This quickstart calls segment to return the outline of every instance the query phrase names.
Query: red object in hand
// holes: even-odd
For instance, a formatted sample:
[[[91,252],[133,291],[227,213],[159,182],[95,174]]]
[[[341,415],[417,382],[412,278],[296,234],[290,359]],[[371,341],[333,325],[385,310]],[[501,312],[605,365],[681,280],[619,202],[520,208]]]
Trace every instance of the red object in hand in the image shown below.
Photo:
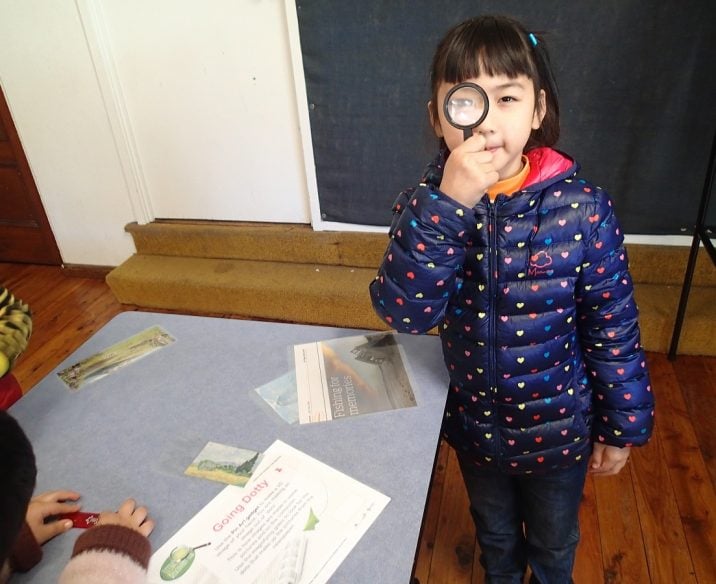
[[[86,512],[76,511],[78,512],[64,513],[56,516],[57,519],[68,519],[72,520],[74,528],[89,528],[95,526],[99,519],[99,513]]]

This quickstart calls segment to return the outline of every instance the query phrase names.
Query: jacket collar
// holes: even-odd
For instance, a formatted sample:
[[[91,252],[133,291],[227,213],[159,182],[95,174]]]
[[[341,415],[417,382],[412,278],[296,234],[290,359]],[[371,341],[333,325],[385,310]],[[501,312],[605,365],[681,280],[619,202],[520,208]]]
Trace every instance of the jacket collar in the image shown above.
[[[576,173],[580,166],[569,156],[557,150],[547,147],[541,147],[530,150],[526,155],[530,163],[530,171],[522,187],[522,190],[529,191],[533,191],[540,190],[549,184],[568,177]]]

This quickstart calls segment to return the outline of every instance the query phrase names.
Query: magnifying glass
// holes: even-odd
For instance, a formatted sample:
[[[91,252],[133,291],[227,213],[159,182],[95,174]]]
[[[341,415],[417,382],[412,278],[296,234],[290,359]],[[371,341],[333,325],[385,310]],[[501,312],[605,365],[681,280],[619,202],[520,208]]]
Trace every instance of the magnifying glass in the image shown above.
[[[489,106],[487,94],[479,85],[471,82],[463,82],[455,86],[448,91],[443,104],[443,111],[448,122],[455,127],[462,130],[465,141],[472,135],[472,130],[483,122],[488,112]]]

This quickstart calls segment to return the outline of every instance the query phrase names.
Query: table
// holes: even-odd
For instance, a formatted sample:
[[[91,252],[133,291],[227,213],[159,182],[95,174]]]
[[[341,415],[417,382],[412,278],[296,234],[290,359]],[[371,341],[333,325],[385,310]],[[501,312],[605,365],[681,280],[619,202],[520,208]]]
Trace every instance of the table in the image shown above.
[[[277,438],[389,496],[392,500],[330,580],[337,583],[376,582],[409,582],[438,443],[448,381],[438,337],[399,335],[418,406],[317,424],[288,425],[252,390],[293,369],[293,344],[361,334],[359,330],[141,312],[126,312],[115,317],[10,409],[33,442],[39,471],[36,492],[64,488],[80,491],[84,510],[93,511],[115,508],[129,495],[148,506],[157,526],[149,538],[155,551],[225,486],[221,484],[185,476],[183,471],[208,441],[263,451]],[[178,341],[72,393],[59,379],[55,372],[158,323]],[[13,582],[53,582],[68,559],[79,530],[73,530],[45,544],[43,562],[26,575],[16,575]]]

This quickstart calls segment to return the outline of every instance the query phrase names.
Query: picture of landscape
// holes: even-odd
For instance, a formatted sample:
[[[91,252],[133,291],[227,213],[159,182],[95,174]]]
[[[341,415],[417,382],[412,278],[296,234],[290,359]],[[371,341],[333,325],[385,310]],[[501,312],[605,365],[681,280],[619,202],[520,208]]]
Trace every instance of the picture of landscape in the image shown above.
[[[252,450],[237,448],[209,441],[199,454],[185,471],[186,475],[197,477],[242,487],[249,481],[261,453]]]

